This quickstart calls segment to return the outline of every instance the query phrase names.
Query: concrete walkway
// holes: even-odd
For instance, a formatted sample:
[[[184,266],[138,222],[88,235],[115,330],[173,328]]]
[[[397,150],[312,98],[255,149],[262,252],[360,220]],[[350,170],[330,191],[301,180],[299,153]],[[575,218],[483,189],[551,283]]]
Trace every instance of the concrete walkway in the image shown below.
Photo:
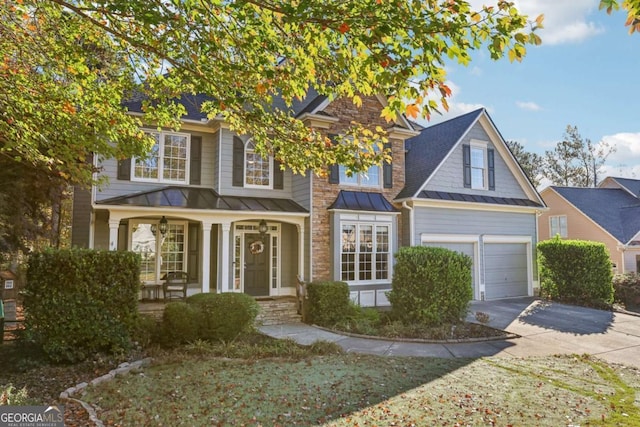
[[[303,324],[292,324],[264,326],[259,329],[264,333],[277,338],[290,338],[301,344],[310,344],[318,340],[325,340],[339,344],[345,351],[379,355],[455,358],[475,358],[492,356],[511,357],[541,356],[559,354],[590,354],[610,362],[619,363],[640,368],[640,316],[567,305],[528,298],[519,298],[499,301],[474,301],[471,305],[468,320],[474,321],[476,312],[484,312],[490,316],[489,326],[519,334],[519,338],[468,343],[420,343],[350,337]]]

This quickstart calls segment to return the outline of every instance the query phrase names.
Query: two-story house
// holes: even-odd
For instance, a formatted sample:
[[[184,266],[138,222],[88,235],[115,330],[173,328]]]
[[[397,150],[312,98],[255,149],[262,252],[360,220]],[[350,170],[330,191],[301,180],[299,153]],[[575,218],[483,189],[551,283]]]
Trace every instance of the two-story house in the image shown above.
[[[199,111],[204,97],[184,96],[181,101],[188,111],[180,131],[145,129],[157,139],[151,156],[145,159],[104,160],[99,164],[108,184],[75,194],[72,242],[76,246],[116,250],[131,250],[142,255],[141,281],[157,284],[166,272],[185,271],[189,277],[189,294],[200,292],[243,292],[257,297],[296,295],[297,276],[307,280],[346,280],[351,286],[352,298],[363,305],[387,304],[384,292],[391,287],[393,256],[400,243],[400,211],[391,202],[404,185],[404,141],[417,134],[402,116],[396,123],[388,123],[379,116],[386,100],[380,96],[364,97],[361,108],[346,100],[331,101],[312,91],[307,97],[293,106],[295,116],[329,136],[342,133],[354,120],[374,128],[379,125],[387,130],[393,163],[373,167],[363,174],[348,176],[342,167],[332,167],[328,177],[302,176],[280,168],[272,158],[266,159],[254,153],[251,135],[235,135],[222,120],[210,120]],[[140,113],[140,103],[132,102],[128,106],[132,114]]]

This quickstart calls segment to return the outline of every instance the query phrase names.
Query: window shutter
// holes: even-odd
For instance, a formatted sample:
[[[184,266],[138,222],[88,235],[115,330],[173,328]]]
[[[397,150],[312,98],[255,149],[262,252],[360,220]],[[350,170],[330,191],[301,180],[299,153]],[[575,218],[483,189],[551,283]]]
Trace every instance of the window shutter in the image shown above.
[[[488,184],[489,190],[495,190],[495,170],[494,153],[494,149],[489,148],[491,149],[487,149],[488,171]]]
[[[470,145],[463,145],[463,166],[464,188],[471,188],[471,166],[470,149]]]
[[[202,142],[202,137],[198,136],[191,136],[190,159],[190,185],[201,185],[201,164]]]
[[[339,165],[337,164],[332,164],[329,168],[329,183],[332,184],[339,184]],[[336,144],[335,137],[337,135],[329,135],[330,140],[331,138],[332,145]]]
[[[200,269],[199,264],[199,246],[200,225],[195,223],[189,223],[188,228],[188,240],[187,263],[187,271],[190,282],[198,282]]]
[[[276,189],[283,189],[284,187],[284,172],[281,168],[281,163],[275,160],[273,162],[273,180],[274,180],[273,184],[273,188]]]
[[[132,159],[130,158],[128,159],[120,160],[118,161],[117,172],[117,179],[120,180],[124,180],[129,181],[131,178],[131,169]]]
[[[232,162],[233,172],[232,185],[242,187],[244,183],[244,144],[240,138],[234,136],[233,141],[233,158]]]
[[[383,165],[383,187],[386,188],[392,188],[393,186],[393,165],[392,160],[390,163],[384,162]],[[385,149],[391,149],[391,143],[386,143],[385,145]]]

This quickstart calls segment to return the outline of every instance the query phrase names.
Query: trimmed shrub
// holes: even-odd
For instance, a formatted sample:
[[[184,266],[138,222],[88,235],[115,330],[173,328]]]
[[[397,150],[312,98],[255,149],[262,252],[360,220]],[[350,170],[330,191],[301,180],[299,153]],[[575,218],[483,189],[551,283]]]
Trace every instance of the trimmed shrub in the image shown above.
[[[563,240],[556,236],[556,238],[540,242],[537,246],[539,257],[541,288],[543,295],[549,298],[590,305],[612,304],[613,300],[612,269],[609,253],[605,245],[598,242],[574,240]]]
[[[165,307],[163,314],[161,328],[161,333],[159,340],[162,345],[168,347],[172,347],[193,342],[199,338],[199,329],[200,313],[196,308],[184,302],[169,302]]]
[[[195,308],[199,314],[200,323],[198,337],[209,341],[230,340],[234,339],[243,332],[248,332],[253,328],[255,320],[260,308],[254,298],[247,294],[239,293],[222,293],[218,294],[208,293],[202,293],[187,297],[187,303]]]
[[[613,282],[615,301],[620,303],[627,307],[633,307],[640,306],[640,275],[637,273],[629,273],[625,274],[614,275]]]
[[[418,246],[420,247],[402,247],[397,254],[392,284],[392,290],[388,292],[388,298],[392,306],[392,316],[406,325],[414,323],[435,326],[450,322],[458,322],[466,315],[469,303],[473,297],[471,269],[472,261],[469,256],[443,248]]]
[[[326,327],[332,327],[337,324],[346,321],[352,313],[348,284],[344,282],[336,281],[328,281],[326,282],[312,282],[307,285],[307,298],[306,305],[308,306],[307,319],[308,323],[315,324]]]
[[[99,251],[84,249],[48,250],[30,255],[27,273],[27,282],[24,293],[25,323],[28,334],[45,352],[50,359],[57,362],[75,362],[83,360],[98,352],[114,353],[128,349],[130,345],[130,334],[135,325],[138,314],[138,305],[140,257],[132,252]]]

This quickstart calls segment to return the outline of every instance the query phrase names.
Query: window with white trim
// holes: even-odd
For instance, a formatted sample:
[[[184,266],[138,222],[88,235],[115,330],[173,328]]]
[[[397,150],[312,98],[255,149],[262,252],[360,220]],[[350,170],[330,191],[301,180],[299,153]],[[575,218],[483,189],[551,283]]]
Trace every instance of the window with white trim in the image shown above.
[[[560,234],[560,237],[565,238],[567,237],[567,219],[566,215],[560,215],[556,216],[549,216],[550,233],[550,237],[553,237]]]
[[[358,174],[354,173],[350,177],[347,173],[347,168],[341,165],[339,168],[339,183],[345,185],[351,185],[365,187],[380,187],[381,174],[381,170],[380,166],[376,165],[371,166],[367,171]]]
[[[356,222],[352,223],[341,223],[341,255],[340,274],[341,280],[351,282],[365,282],[386,281],[390,280],[391,240],[391,226],[387,224],[363,223]]]
[[[158,221],[152,220],[132,221],[130,233],[130,250],[141,255],[141,266],[140,281],[147,283],[157,283],[165,273],[175,271],[186,271],[187,227],[186,222],[168,222],[166,235],[162,236],[158,230]]]
[[[190,135],[172,132],[159,132],[147,131],[146,133],[153,137],[156,141],[148,156],[144,158],[135,158],[134,164],[132,180],[143,181],[170,182],[188,184],[189,149],[190,143]]]
[[[265,158],[255,151],[255,145],[253,141],[249,140],[245,147],[245,186],[250,187],[271,188],[272,178],[272,161],[271,157]]]
[[[471,145],[470,152],[471,156],[471,189],[486,189],[486,147]]]

